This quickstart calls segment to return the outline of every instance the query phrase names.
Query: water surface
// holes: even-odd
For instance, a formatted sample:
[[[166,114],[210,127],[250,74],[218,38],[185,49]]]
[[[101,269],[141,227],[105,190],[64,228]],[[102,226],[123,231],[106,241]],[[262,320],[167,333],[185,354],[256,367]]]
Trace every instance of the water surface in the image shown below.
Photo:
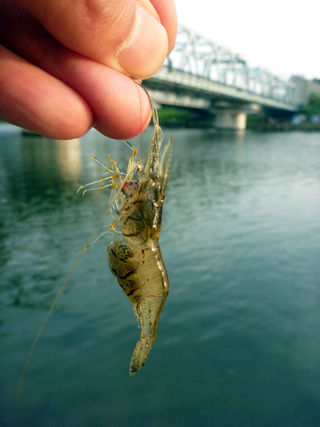
[[[165,130],[165,139],[174,138],[174,154],[164,210],[160,243],[170,278],[170,293],[161,317],[157,340],[143,369],[133,377],[129,377],[129,362],[139,334],[132,307],[108,269],[106,247],[112,236],[105,235],[86,252],[73,274],[49,319],[38,342],[17,399],[14,394],[29,350],[50,305],[73,264],[108,206],[108,191],[91,192],[83,198],[75,193],[80,184],[95,180],[104,174],[101,167],[86,157],[93,155],[106,162],[111,153],[124,170],[131,151],[121,142],[110,140],[93,131],[81,139],[67,142],[21,136],[18,131],[6,126],[0,133],[0,195],[1,205],[0,228],[0,317],[0,426],[170,426],[174,427],[209,426],[228,427],[269,426],[311,427],[320,425],[320,137],[318,133],[226,133],[209,130]],[[144,156],[147,152],[152,130],[148,129],[144,136]]]

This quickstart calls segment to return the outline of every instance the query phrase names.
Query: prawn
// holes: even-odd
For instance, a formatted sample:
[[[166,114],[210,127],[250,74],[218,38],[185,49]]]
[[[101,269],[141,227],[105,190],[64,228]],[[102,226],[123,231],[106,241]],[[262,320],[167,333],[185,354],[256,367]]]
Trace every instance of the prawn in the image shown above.
[[[129,372],[132,376],[142,368],[156,339],[159,319],[169,291],[169,280],[165,264],[163,260],[159,244],[159,239],[161,228],[162,213],[172,154],[172,140],[169,141],[161,151],[163,136],[158,121],[155,108],[153,107],[154,133],[145,167],[141,169],[136,181],[128,180],[122,186],[122,190],[115,205],[118,216],[116,221],[119,233],[123,236],[123,241],[116,237],[112,243],[107,247],[110,270],[117,279],[119,284],[129,300],[134,304],[134,311],[138,319],[138,324],[141,328],[141,336],[137,343],[131,359]]]
[[[129,371],[132,375],[142,368],[156,339],[159,319],[169,291],[169,283],[167,271],[161,253],[159,243],[163,204],[168,180],[172,154],[172,138],[161,151],[163,135],[160,127],[156,107],[149,96],[151,106],[154,126],[154,132],[145,167],[141,160],[137,159],[138,151],[127,141],[123,141],[133,150],[133,155],[129,160],[126,174],[120,172],[116,160],[109,155],[110,167],[94,157],[90,157],[108,170],[106,176],[94,182],[81,186],[78,191],[83,190],[83,195],[89,191],[111,187],[109,206],[85,247],[80,253],[76,261],[56,296],[40,328],[31,348],[16,391],[18,393],[33,351],[48,318],[70,277],[86,250],[95,242],[108,232],[113,232],[121,235],[122,239],[115,237],[114,241],[107,246],[110,270],[117,278],[119,284],[129,299],[134,305],[134,311],[138,319],[138,324],[141,328],[141,335],[132,356]],[[108,228],[99,237],[95,238],[110,210],[115,218]],[[97,187],[90,187],[97,183],[105,184]],[[103,181],[110,181],[106,185]]]

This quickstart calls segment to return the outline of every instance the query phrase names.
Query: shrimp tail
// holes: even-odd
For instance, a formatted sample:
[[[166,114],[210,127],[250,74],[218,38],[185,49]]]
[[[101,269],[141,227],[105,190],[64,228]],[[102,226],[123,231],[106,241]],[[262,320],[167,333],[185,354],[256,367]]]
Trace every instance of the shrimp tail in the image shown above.
[[[162,258],[160,247],[147,248],[143,249],[134,247],[128,243],[116,238],[113,242],[108,245],[109,265],[112,273],[117,277],[119,285],[126,294],[129,300],[134,306],[134,311],[137,317],[138,325],[141,329],[141,336],[137,343],[131,359],[129,372],[132,376],[139,371],[144,365],[147,358],[156,340],[160,316],[166,300],[169,290],[169,282],[166,268]]]
[[[152,347],[153,346],[149,344],[149,342],[146,338],[141,336],[140,340],[137,343],[134,351],[131,358],[129,371],[131,376],[135,374],[143,367]]]
[[[156,340],[160,315],[163,305],[163,296],[158,297],[148,298],[146,300],[153,300],[153,304],[151,306],[150,301],[145,301],[144,305],[138,304],[134,309],[138,319],[138,323],[142,330],[140,338],[136,345],[136,346],[131,358],[129,371],[131,376],[136,373],[143,367],[148,356]],[[152,307],[155,303],[156,309]]]

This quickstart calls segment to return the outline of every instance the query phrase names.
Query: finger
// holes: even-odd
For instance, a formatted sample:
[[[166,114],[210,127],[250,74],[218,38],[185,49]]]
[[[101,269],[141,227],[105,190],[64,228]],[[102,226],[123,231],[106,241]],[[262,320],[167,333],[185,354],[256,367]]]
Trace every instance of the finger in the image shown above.
[[[151,3],[146,0],[137,1],[133,0],[80,0],[76,2],[61,0],[54,1],[50,0],[18,0],[16,1],[38,19],[51,34],[65,46],[78,53],[137,79],[144,79],[153,75],[160,69],[168,52],[168,38],[164,27],[160,24],[158,16]]]
[[[149,125],[151,114],[149,101],[144,91],[135,84],[130,78],[94,61],[74,53],[64,47],[53,39],[47,31],[32,17],[19,7],[10,5],[10,10],[7,5],[5,17],[0,24],[1,38],[8,48],[14,49],[17,54],[62,81],[79,93],[91,108],[94,116],[94,125],[101,132],[107,136],[117,139],[127,139],[139,134]],[[15,26],[19,27],[19,32],[11,30]],[[57,113],[62,110],[58,108]]]
[[[157,12],[160,19],[161,23],[165,28],[167,33],[168,39],[168,54],[173,50],[175,43],[177,34],[178,26],[178,22],[176,8],[174,0],[150,0],[150,1]]]
[[[94,115],[93,126],[103,134],[115,139],[127,139],[138,135],[147,127],[150,121],[151,115],[150,101],[144,90],[132,80],[128,77],[108,67],[69,51],[65,49],[57,48],[54,55],[46,58],[41,65],[44,69],[48,70],[69,85],[83,97],[88,103],[92,109]]]
[[[92,126],[92,113],[87,103],[73,90],[62,82],[19,57],[0,45],[0,117],[4,120],[48,137],[59,139],[70,139],[83,135]]]

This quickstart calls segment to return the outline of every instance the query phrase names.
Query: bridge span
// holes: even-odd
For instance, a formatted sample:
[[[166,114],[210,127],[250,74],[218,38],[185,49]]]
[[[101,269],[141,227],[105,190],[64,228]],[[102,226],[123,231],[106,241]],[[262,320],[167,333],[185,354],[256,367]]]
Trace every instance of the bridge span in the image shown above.
[[[166,60],[160,71],[152,78],[143,82],[153,99],[160,104],[181,106],[208,110],[213,112],[216,118],[215,127],[227,129],[245,129],[247,113],[257,111],[262,108],[292,112],[297,111],[297,90],[293,83],[287,81],[261,68],[250,68],[246,60],[239,55],[190,29],[180,24],[175,48]]]

